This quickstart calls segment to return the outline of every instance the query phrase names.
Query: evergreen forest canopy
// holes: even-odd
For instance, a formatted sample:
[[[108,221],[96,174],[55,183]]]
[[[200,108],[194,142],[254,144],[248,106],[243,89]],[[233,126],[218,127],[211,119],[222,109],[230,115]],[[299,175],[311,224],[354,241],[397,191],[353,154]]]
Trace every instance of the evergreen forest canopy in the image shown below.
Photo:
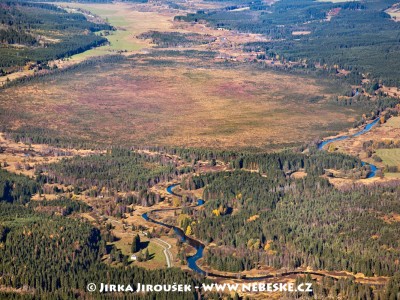
[[[398,187],[371,187],[357,188],[344,192],[336,190],[321,176],[326,168],[345,170],[362,167],[358,159],[345,155],[313,151],[309,154],[286,152],[271,154],[256,154],[187,149],[170,149],[171,154],[181,153],[184,161],[194,163],[199,159],[222,160],[230,164],[232,171],[217,172],[194,175],[189,168],[181,184],[182,188],[189,190],[204,188],[203,197],[206,201],[205,210],[186,209],[190,221],[183,224],[183,228],[189,226],[196,237],[207,244],[212,242],[216,245],[206,250],[204,259],[207,264],[218,270],[237,272],[254,268],[259,264],[292,270],[302,266],[309,266],[317,270],[346,270],[354,273],[361,272],[368,276],[393,276],[387,288],[378,293],[379,297],[390,296],[399,287],[396,277],[399,272],[398,265],[392,263],[400,253],[397,239],[400,229],[399,222],[388,222],[384,219],[391,214],[400,214],[397,203],[400,191]],[[0,240],[3,252],[1,259],[1,283],[7,286],[24,289],[40,296],[53,295],[76,297],[78,292],[71,293],[70,286],[82,293],[87,282],[104,282],[110,277],[118,281],[134,280],[150,283],[166,282],[173,278],[174,282],[187,282],[193,284],[201,280],[177,269],[150,271],[127,265],[127,257],[106,246],[104,232],[85,222],[55,214],[57,207],[63,207],[63,216],[79,212],[90,211],[90,207],[78,201],[62,198],[51,201],[29,201],[29,197],[40,190],[51,178],[72,183],[82,191],[92,185],[105,186],[109,189],[135,191],[139,182],[143,189],[161,180],[175,179],[179,172],[174,165],[163,160],[162,156],[149,156],[122,149],[114,149],[105,154],[63,160],[58,163],[45,165],[38,169],[38,177],[34,179],[1,171],[0,181],[2,193],[0,197]],[[341,283],[341,289],[334,282],[327,281],[323,286],[342,295],[346,293],[356,299],[362,295],[374,295],[369,288],[361,287],[351,281]],[[111,267],[101,261],[104,255],[109,255],[127,267]],[[289,175],[300,170],[307,172],[307,176],[301,179],[294,179]],[[111,176],[115,181],[101,181],[104,175],[122,172],[120,176]],[[327,291],[315,284],[315,291],[322,295]],[[180,299],[193,299],[194,295],[185,293]],[[163,294],[155,294],[156,299],[162,299]],[[63,273],[74,274],[67,279]],[[132,182],[133,177],[142,181]],[[260,173],[248,172],[257,169]]]
[[[303,266],[310,266],[316,270],[345,270],[356,273],[360,272],[370,276],[392,276],[399,272],[398,266],[391,262],[400,254],[386,249],[398,249],[399,224],[384,222],[391,213],[399,214],[397,204],[399,197],[399,189],[395,187],[385,188],[364,188],[343,192],[336,191],[325,179],[308,176],[304,179],[286,181],[279,183],[274,179],[270,179],[246,172],[229,173],[211,174],[191,178],[195,184],[202,186],[201,182],[208,182],[204,191],[203,197],[206,201],[206,209],[200,213],[193,213],[192,219],[197,221],[191,224],[191,229],[196,236],[207,243],[216,243],[217,247],[211,247],[205,258],[208,264],[219,270],[232,271],[241,271],[254,268],[258,264],[291,269]]]
[[[333,71],[340,68],[350,71],[349,78],[358,78],[357,85],[364,74],[370,79],[383,82],[387,86],[400,86],[400,64],[398,58],[400,54],[400,23],[393,20],[385,10],[398,1],[394,0],[368,0],[336,3],[307,0],[282,0],[274,3],[271,7],[264,5],[262,1],[243,2],[238,0],[235,5],[220,9],[205,10],[190,14],[175,17],[176,20],[195,22],[206,21],[216,27],[245,32],[260,33],[272,38],[271,42],[260,42],[247,44],[248,49],[256,49],[265,53],[266,57],[275,58],[282,61],[290,61],[303,62],[301,66],[311,68],[321,65]],[[236,11],[237,7],[249,7],[249,10]],[[295,36],[294,32],[305,32]]]
[[[182,230],[205,244],[203,263],[216,270],[238,273],[264,266],[287,270],[309,267],[314,270],[362,273],[367,277],[386,276],[390,278],[384,287],[358,284],[353,280],[334,280],[327,278],[320,283],[314,282],[314,294],[299,296],[304,299],[397,299],[400,288],[400,234],[399,209],[400,189],[397,182],[385,185],[353,186],[344,191],[333,187],[327,178],[331,169],[338,171],[352,179],[366,178],[372,170],[358,158],[343,154],[318,151],[313,143],[304,147],[272,153],[165,147],[145,147],[135,150],[115,147],[100,154],[77,156],[35,166],[35,176],[31,178],[0,170],[0,286],[14,289],[0,292],[0,298],[29,299],[106,299],[115,295],[86,294],[86,285],[90,282],[108,282],[160,284],[183,283],[198,285],[206,281],[202,276],[176,268],[149,270],[134,265],[112,242],[111,223],[89,222],[80,215],[99,209],[77,199],[78,196],[90,197],[100,203],[105,195],[111,199],[101,217],[118,217],[122,222],[140,205],[145,208],[166,200],[153,190],[156,185],[179,180],[181,189],[189,192],[201,189],[205,205],[200,208],[192,208],[194,197],[183,203],[184,221],[177,224]],[[364,75],[373,80],[369,87],[372,93],[382,84],[400,86],[400,24],[393,21],[384,11],[396,2],[389,0],[371,0],[337,3],[302,0],[280,0],[270,6],[261,1],[246,1],[232,0],[222,9],[212,9],[175,17],[179,21],[200,22],[204,20],[218,28],[265,34],[272,41],[245,44],[246,51],[262,52],[265,58],[306,62],[302,66],[314,70],[318,64],[332,70],[342,68],[349,71],[348,80],[358,84]],[[0,0],[0,69],[26,65],[29,61],[45,66],[46,62],[79,53],[108,41],[95,33],[104,30],[113,30],[113,26],[89,22],[82,14],[70,13],[50,3]],[[103,148],[89,141],[62,136],[56,130],[27,126],[10,131],[7,137],[26,144],[37,143],[66,147]],[[189,47],[215,41],[208,35],[148,31],[141,38],[150,39],[160,47]],[[366,97],[359,96],[337,101],[334,105],[362,106],[368,115],[362,122],[380,115],[383,111],[396,108],[397,98],[378,97],[373,101]],[[128,58],[116,55],[88,61],[64,70],[55,70],[49,75],[26,78],[7,84],[8,89],[31,80],[38,82],[50,80],[65,72],[78,71],[95,66],[100,62],[117,63]],[[198,299],[197,292],[180,294],[158,293],[130,295],[131,299]],[[48,193],[50,188],[55,200],[32,200],[33,195]],[[224,171],[200,172],[200,165],[210,168],[223,165]],[[219,294],[206,294],[205,299],[221,299]],[[215,53],[205,51],[202,55],[213,58]],[[129,248],[136,253],[138,240]],[[296,31],[311,33],[302,35],[292,35]],[[101,4],[109,0],[87,1]]]
[[[95,34],[96,31],[113,29],[109,24],[97,24],[87,21],[85,16],[79,13],[70,13],[52,4],[2,0],[0,3],[0,68],[5,68],[17,66],[23,66],[30,62],[42,64],[46,64],[49,60],[58,59],[82,52],[107,42],[106,39]]]
[[[73,219],[36,212],[29,208],[16,204],[5,203],[0,200],[0,243],[2,249],[0,273],[2,274],[0,281],[2,285],[24,290],[24,294],[3,293],[1,297],[22,297],[22,299],[30,299],[34,297],[44,299],[75,299],[85,297],[86,285],[91,282],[107,282],[111,277],[114,282],[161,284],[184,283],[193,285],[200,284],[200,280],[187,273],[175,268],[162,270],[149,271],[135,266],[118,268],[109,266],[102,262],[102,256],[110,252],[99,230],[88,223]],[[136,294],[130,299],[165,299],[170,296],[176,299],[195,299],[194,293],[168,294],[163,292],[144,295]],[[106,299],[107,296],[94,295],[99,299]],[[122,257],[121,261],[127,259]]]

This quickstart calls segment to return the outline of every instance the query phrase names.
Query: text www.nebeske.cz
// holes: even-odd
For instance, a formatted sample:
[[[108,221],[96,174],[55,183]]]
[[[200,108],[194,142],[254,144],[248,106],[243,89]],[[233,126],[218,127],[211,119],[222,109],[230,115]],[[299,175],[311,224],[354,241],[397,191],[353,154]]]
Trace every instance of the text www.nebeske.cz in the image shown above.
[[[200,286],[194,286],[186,284],[143,284],[139,283],[135,284],[118,284],[100,283],[98,290],[99,293],[126,292],[136,293],[149,292],[191,292],[194,290],[213,291],[222,292],[226,291],[235,292],[233,291],[249,292],[312,292],[312,283],[301,283],[297,285],[293,283],[257,283],[239,284],[235,283],[215,284],[203,284]],[[86,289],[90,292],[95,292],[97,289],[97,285],[93,283],[89,283]]]

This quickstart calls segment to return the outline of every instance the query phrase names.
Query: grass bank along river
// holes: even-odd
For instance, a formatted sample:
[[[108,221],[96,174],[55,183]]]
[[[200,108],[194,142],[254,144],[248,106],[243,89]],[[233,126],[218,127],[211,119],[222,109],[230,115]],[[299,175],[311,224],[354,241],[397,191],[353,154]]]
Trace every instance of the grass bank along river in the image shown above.
[[[336,137],[337,138],[328,139],[318,144],[318,149],[321,150],[327,145],[333,142],[348,139],[352,137],[356,137],[360,135],[364,134],[372,129],[379,122],[380,118],[377,118],[372,122],[368,124],[361,130],[356,133],[351,135],[347,135]],[[378,169],[375,165],[367,163],[368,162],[363,162],[363,165],[369,165],[370,167],[370,172],[367,177],[368,178],[372,178],[376,176],[376,173]]]

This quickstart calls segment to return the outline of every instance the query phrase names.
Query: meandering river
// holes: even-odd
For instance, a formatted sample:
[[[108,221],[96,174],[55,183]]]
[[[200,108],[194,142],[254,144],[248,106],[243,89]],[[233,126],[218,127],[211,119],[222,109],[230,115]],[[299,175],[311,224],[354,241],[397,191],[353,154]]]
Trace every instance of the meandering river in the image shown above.
[[[163,226],[168,228],[172,228],[180,240],[187,243],[196,249],[196,253],[192,256],[187,257],[187,263],[189,268],[195,272],[205,276],[208,276],[226,279],[240,279],[252,281],[267,279],[272,278],[276,278],[276,275],[272,274],[254,277],[250,277],[239,273],[231,275],[223,275],[205,271],[198,266],[197,263],[198,260],[203,257],[203,253],[205,245],[199,241],[187,236],[182,229],[153,219],[154,218],[149,217],[148,212],[141,215],[147,221],[152,222]],[[284,272],[277,275],[280,277],[287,276],[297,274],[307,274],[320,276],[325,277],[330,277],[335,280],[337,280],[337,278],[329,276],[325,274],[317,272],[289,271],[291,272]],[[150,213],[165,211],[179,210],[183,208],[179,207],[177,208],[173,208],[159,209],[151,210]],[[181,196],[173,192],[173,188],[180,184],[176,184],[168,186],[167,191],[172,195],[179,197]],[[199,199],[196,205],[191,207],[195,207],[203,205],[204,203],[203,199]]]
[[[152,222],[174,230],[178,238],[182,241],[187,243],[196,249],[196,253],[192,256],[187,257],[187,263],[189,268],[195,272],[205,276],[209,276],[228,279],[235,279],[240,278],[246,280],[260,280],[277,277],[271,274],[257,277],[250,277],[240,274],[224,275],[207,272],[202,269],[197,265],[197,261],[202,258],[205,245],[199,241],[187,236],[183,231],[183,230],[175,226],[161,222],[149,217],[148,212],[141,215],[147,221]],[[343,140],[361,135],[369,131],[379,122],[379,117],[367,125],[361,130],[354,134],[350,135],[342,136],[326,140],[318,144],[318,149],[322,150],[323,147],[333,142]],[[318,272],[312,272],[293,271],[281,273],[277,276],[287,276],[297,274],[307,274],[316,275],[324,277],[329,277],[336,280],[337,278]],[[368,164],[370,167],[370,172],[366,178],[371,178],[376,175],[377,167],[374,165],[363,162],[363,165]],[[178,186],[180,184],[176,184],[168,186],[167,191],[170,194],[181,198],[181,196],[173,192],[174,187]],[[164,211],[179,210],[182,208],[180,207],[176,208],[157,209],[149,211],[152,213]],[[203,200],[199,199],[196,205],[191,206],[193,207],[200,206],[204,204]]]
[[[351,135],[347,135],[341,136],[323,141],[322,142],[318,144],[318,149],[322,151],[323,147],[333,142],[344,140],[364,134],[369,131],[376,125],[377,125],[380,119],[379,117],[375,119],[371,123],[367,124],[363,129]],[[367,174],[367,178],[371,178],[376,176],[376,173],[378,169],[375,165],[367,163],[368,162],[362,162],[363,165],[369,165],[370,167],[370,171],[368,175]]]

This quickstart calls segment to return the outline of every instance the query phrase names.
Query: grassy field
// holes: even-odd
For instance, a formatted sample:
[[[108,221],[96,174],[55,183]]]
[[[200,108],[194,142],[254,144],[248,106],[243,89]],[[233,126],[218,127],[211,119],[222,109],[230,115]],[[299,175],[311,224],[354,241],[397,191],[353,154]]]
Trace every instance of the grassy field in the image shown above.
[[[391,118],[386,122],[384,126],[393,128],[398,129],[400,129],[400,117],[393,117]]]
[[[400,173],[385,173],[385,177],[389,179],[399,179],[400,177]]]
[[[387,165],[392,166],[400,166],[400,149],[377,149],[372,146],[367,149],[364,147],[365,143],[376,142],[396,141],[400,139],[400,117],[392,117],[385,123],[377,126],[367,133],[359,136],[344,140],[335,142],[334,145],[338,150],[336,151],[358,157],[364,161],[375,165],[380,169],[384,169]],[[370,182],[385,181],[400,178],[400,173],[395,173],[385,172],[382,180],[377,177],[365,180]],[[376,152],[376,155],[382,159],[382,162],[375,161],[368,153],[369,151]],[[329,180],[337,186],[339,186],[343,183],[346,184],[346,181],[336,180]],[[355,130],[354,129],[349,132],[354,134]]]
[[[245,148],[251,146],[262,148],[269,148],[277,144],[298,143],[309,141],[322,135],[332,134],[350,125],[358,112],[348,108],[338,107],[330,102],[332,88],[327,82],[259,70],[211,65],[206,68],[194,68],[192,64],[165,65],[160,61],[144,63],[141,59],[126,63],[113,65],[105,65],[79,72],[67,73],[45,83],[34,83],[9,89],[0,95],[0,103],[4,112],[0,116],[1,123],[16,128],[22,125],[49,128],[62,135],[111,144],[140,145],[166,145],[221,148]],[[324,96],[323,100],[314,104],[310,99],[316,96]]]
[[[107,21],[117,29],[105,38],[109,39],[110,45],[95,48],[91,50],[72,56],[70,59],[80,61],[90,57],[104,55],[119,51],[123,51],[134,52],[150,46],[148,42],[137,38],[138,35],[149,30],[168,30],[172,25],[173,15],[164,14],[153,12],[144,12],[135,10],[133,5],[124,3],[108,4],[94,4],[72,3],[61,3],[64,7],[85,9]]]
[[[150,259],[149,261],[140,262],[136,261],[132,262],[136,265],[152,269],[158,268],[162,268],[166,266],[166,260],[163,251],[162,247],[142,236],[141,237],[141,241],[144,246],[140,251],[144,253],[146,249],[149,251]],[[115,247],[121,251],[125,255],[130,256],[132,254],[131,249],[131,245],[133,238],[133,234],[122,233],[118,233],[117,235],[119,239],[118,241],[114,242]],[[139,252],[136,253],[138,256]]]
[[[377,149],[376,152],[378,156],[382,159],[384,164],[390,166],[399,166],[400,168],[400,149]]]
[[[377,163],[368,157],[363,146],[364,142],[371,141],[382,142],[390,140],[395,141],[400,139],[400,117],[392,117],[385,123],[375,127],[367,133],[353,138],[335,142],[334,145],[338,148],[340,152],[344,152],[352,155],[360,157],[366,160],[370,159],[369,163],[376,163],[379,167],[383,167],[383,164]],[[353,129],[348,133],[352,134],[355,133],[358,129]]]

